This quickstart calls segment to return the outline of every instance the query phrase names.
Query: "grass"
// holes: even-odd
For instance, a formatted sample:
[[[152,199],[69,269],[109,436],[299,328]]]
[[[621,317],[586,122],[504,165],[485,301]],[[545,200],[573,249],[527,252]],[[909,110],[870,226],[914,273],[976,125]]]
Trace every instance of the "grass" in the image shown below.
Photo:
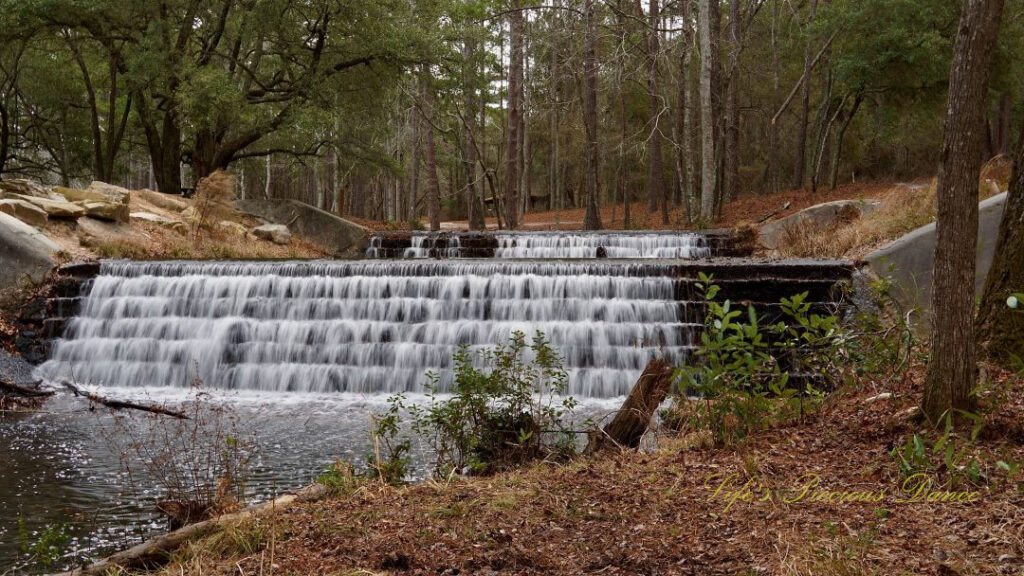
[[[161,234],[158,241],[142,236],[118,236],[100,237],[83,235],[80,240],[82,246],[89,249],[99,258],[123,258],[139,260],[173,259],[218,260],[304,258],[322,257],[322,251],[295,239],[289,246],[279,246],[269,242],[248,237],[240,237],[225,233],[211,232],[198,238],[190,237],[157,229]]]

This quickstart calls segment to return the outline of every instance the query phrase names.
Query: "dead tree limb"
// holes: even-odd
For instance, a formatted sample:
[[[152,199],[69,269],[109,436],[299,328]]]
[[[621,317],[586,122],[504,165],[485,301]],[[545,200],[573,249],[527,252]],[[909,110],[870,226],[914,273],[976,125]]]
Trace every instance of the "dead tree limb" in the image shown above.
[[[108,407],[114,409],[129,409],[143,411],[161,415],[165,415],[181,419],[190,419],[186,414],[157,405],[144,405],[123,401],[110,399],[88,392],[82,390],[73,384],[62,380],[61,384],[68,389],[76,396],[86,398],[91,401]]]
[[[641,439],[648,429],[654,412],[667,395],[672,380],[673,370],[666,360],[658,358],[650,361],[629,395],[611,422],[600,431],[592,432],[584,453],[592,454],[611,447],[626,448],[638,448]]]
[[[5,380],[0,380],[0,393],[29,398],[38,398],[52,396],[55,391],[47,390],[42,390],[20,386],[12,382]]]

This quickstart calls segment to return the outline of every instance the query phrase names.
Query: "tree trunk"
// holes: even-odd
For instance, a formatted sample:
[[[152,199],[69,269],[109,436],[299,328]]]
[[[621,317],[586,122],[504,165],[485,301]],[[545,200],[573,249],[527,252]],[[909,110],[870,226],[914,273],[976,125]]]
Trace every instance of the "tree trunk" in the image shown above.
[[[652,416],[666,396],[673,379],[673,369],[665,360],[658,358],[650,361],[625,401],[611,422],[599,432],[592,432],[584,453],[591,454],[610,448],[637,448],[643,436],[649,427]]]
[[[732,54],[729,64],[728,86],[726,92],[725,115],[725,140],[723,182],[724,186],[723,194],[725,199],[734,200],[738,198],[739,192],[739,119],[738,112],[739,56],[740,49],[739,22],[739,0],[730,0],[729,38]]]
[[[430,231],[436,231],[440,230],[440,187],[437,169],[435,141],[435,131],[433,125],[433,100],[434,96],[429,67],[423,64],[421,78],[423,83],[422,102],[423,129],[425,133],[425,149],[428,192],[427,197],[427,208]]]
[[[483,206],[480,200],[480,188],[477,172],[476,147],[474,143],[475,122],[476,118],[475,111],[477,107],[475,93],[476,66],[475,61],[475,42],[467,39],[463,45],[463,58],[465,67],[463,88],[465,109],[469,112],[466,116],[463,128],[463,169],[465,173],[465,185],[464,196],[466,204],[468,228],[472,230],[482,230],[485,228]]]
[[[508,80],[508,109],[505,186],[506,227],[511,230],[518,226],[518,202],[520,179],[519,173],[520,141],[519,131],[521,123],[522,84],[523,42],[522,34],[523,16],[520,6],[520,0],[513,0],[512,10],[510,14],[510,60]]]
[[[411,112],[412,128],[412,136],[413,144],[410,177],[410,186],[407,217],[408,221],[418,220],[418,206],[420,194],[419,186],[420,184],[420,170],[421,154],[420,143],[422,127],[421,112],[418,107],[413,107]]]
[[[780,67],[778,53],[778,0],[773,0],[772,9],[771,41],[773,82],[772,101],[772,110],[777,106],[780,94]],[[778,192],[779,186],[778,145],[778,127],[775,118],[769,119],[768,168],[769,190],[773,193]]]
[[[658,208],[662,208],[663,225],[668,223],[665,194],[664,173],[660,130],[659,123],[663,108],[659,90],[658,73],[658,54],[660,47],[658,28],[660,19],[659,8],[659,0],[650,0],[647,36],[648,40],[648,91],[651,119],[648,138],[647,152],[649,156],[648,163],[648,213],[653,214]]]
[[[584,48],[584,73],[585,79],[584,108],[584,120],[587,143],[586,160],[586,189],[587,203],[584,221],[584,230],[597,230],[602,228],[598,203],[599,184],[598,179],[600,166],[599,143],[597,131],[597,75],[596,42],[596,20],[594,0],[585,0],[585,14],[586,26]]]
[[[684,85],[682,90],[687,94],[685,112],[685,128],[683,138],[683,152],[685,159],[686,176],[684,194],[684,201],[687,207],[687,215],[689,222],[693,222],[700,211],[696,201],[697,189],[697,168],[696,155],[698,147],[697,143],[698,111],[699,97],[694,97],[693,90],[694,84],[693,80],[694,68],[690,49],[693,45],[694,33],[690,23],[692,0],[684,0],[683,11],[685,40],[687,44],[687,55],[681,56],[683,69],[682,81]]]
[[[834,190],[837,185],[839,164],[840,164],[843,145],[846,133],[848,128],[859,109],[860,106],[863,101],[863,94],[858,94],[855,98],[854,102],[850,110],[845,117],[835,140],[831,162],[830,171],[830,178],[829,182],[830,190]]]
[[[934,261],[932,302],[934,314],[932,325],[932,349],[927,368],[922,407],[924,415],[935,425],[946,417],[955,418],[954,410],[973,410],[974,400],[971,391],[975,384],[977,368],[976,363],[975,334],[973,327],[976,244],[978,225],[978,186],[984,143],[985,114],[991,70],[991,63],[1003,5],[1003,0],[966,0],[963,5],[951,69],[947,113],[937,181],[938,212]]]
[[[797,189],[803,187],[806,159],[806,146],[809,118],[811,88],[810,84],[811,58],[811,41],[809,38],[805,47],[804,80],[797,140],[795,146],[796,154],[792,184],[792,188]],[[808,22],[805,29],[814,24],[818,0],[811,0],[810,4]]]
[[[698,22],[700,41],[700,50],[701,70],[700,75],[701,117],[701,171],[702,175],[701,196],[701,219],[709,223],[714,217],[716,181],[715,140],[715,95],[713,89],[713,48],[711,2],[716,0],[699,0]]]
[[[1024,359],[1024,313],[1007,309],[1006,301],[1010,294],[1024,292],[1024,209],[1024,128],[1021,135],[1013,161],[1013,171],[996,243],[994,259],[986,279],[976,324],[977,339],[983,354],[988,358],[1009,367],[1013,367],[1013,358]]]

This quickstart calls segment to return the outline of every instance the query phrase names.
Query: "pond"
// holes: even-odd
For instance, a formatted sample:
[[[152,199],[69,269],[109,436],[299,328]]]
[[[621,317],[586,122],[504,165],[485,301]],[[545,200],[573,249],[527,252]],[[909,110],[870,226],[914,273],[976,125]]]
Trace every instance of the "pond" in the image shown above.
[[[168,529],[167,522],[153,507],[162,489],[137,460],[131,464],[131,479],[122,460],[121,448],[125,434],[136,436],[153,431],[150,415],[112,411],[62,393],[33,413],[9,414],[0,419],[0,575],[12,569],[37,572],[52,571],[121,550]],[[223,417],[237,418],[239,433],[255,440],[247,491],[249,502],[257,501],[310,484],[332,463],[340,458],[363,468],[368,451],[371,414],[386,409],[386,394],[293,393],[218,390],[209,392],[209,404],[227,407]],[[158,388],[102,388],[97,391],[107,397],[180,406],[195,398],[188,389]],[[576,420],[603,418],[621,404],[622,398],[584,399],[576,412]],[[413,480],[424,478],[433,462],[426,446],[415,440]],[[47,541],[59,544],[60,549],[52,563],[33,558],[27,547]],[[422,401],[423,397],[410,396],[411,401]]]

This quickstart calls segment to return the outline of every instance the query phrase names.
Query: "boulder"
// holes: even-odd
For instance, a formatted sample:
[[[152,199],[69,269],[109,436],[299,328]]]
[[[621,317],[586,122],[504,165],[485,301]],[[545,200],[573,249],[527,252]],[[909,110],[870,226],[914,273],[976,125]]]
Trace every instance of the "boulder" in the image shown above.
[[[197,225],[200,220],[200,215],[198,211],[195,207],[189,207],[180,214],[185,222],[191,225]]]
[[[7,197],[12,197],[16,195],[26,196],[49,199],[50,200],[62,200],[60,196],[52,192],[45,187],[37,183],[23,179],[14,179],[12,180],[0,180],[0,198]]]
[[[40,227],[44,226],[48,220],[46,212],[40,208],[29,202],[21,199],[4,199],[0,201],[0,211],[13,216],[33,226]]]
[[[877,201],[847,200],[840,200],[814,205],[796,213],[763,225],[760,230],[759,241],[762,246],[771,250],[776,249],[786,236],[787,231],[796,231],[805,228],[823,229],[844,218],[859,218],[874,212],[881,204]]]
[[[190,203],[179,196],[168,194],[146,189],[133,191],[136,197],[157,207],[166,210],[177,212],[182,212],[190,207]]]
[[[225,233],[241,237],[245,236],[248,230],[244,225],[237,222],[229,221],[221,221],[217,223],[217,229]]]
[[[271,222],[286,224],[290,231],[304,240],[318,245],[327,252],[335,255],[364,254],[371,231],[365,227],[320,209],[296,200],[272,198],[262,199],[236,200],[235,204],[240,211]]]
[[[130,214],[130,219],[156,224],[175,231],[183,235],[188,233],[188,228],[186,224],[180,221],[175,220],[156,214],[148,212],[134,212]]]
[[[22,195],[15,195],[15,197],[29,202],[45,211],[49,218],[55,219],[76,220],[86,215],[86,210],[82,206],[66,201],[51,200],[47,199]]]
[[[38,282],[55,264],[52,254],[60,249],[52,240],[28,224],[6,213],[0,213],[0,254],[3,254],[3,266],[0,266],[0,291],[5,291],[18,286],[27,277]]]
[[[290,243],[291,235],[287,226],[279,224],[266,224],[252,229],[252,234],[259,239],[271,241],[280,245],[286,245]]]
[[[121,222],[128,222],[130,210],[129,206],[130,194],[126,189],[100,182],[92,182],[87,190],[59,187],[55,187],[54,191],[62,196],[67,200],[78,204],[86,208],[88,215],[99,219]]]

